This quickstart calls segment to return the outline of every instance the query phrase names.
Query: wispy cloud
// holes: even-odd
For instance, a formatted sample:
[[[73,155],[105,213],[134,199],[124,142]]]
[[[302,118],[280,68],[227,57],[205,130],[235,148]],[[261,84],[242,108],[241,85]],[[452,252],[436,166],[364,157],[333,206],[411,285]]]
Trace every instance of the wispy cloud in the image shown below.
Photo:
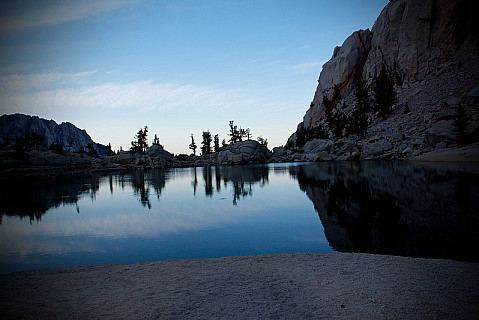
[[[320,67],[325,63],[316,61],[314,62],[309,62],[297,64],[293,66],[292,65],[289,69],[296,73],[304,73],[312,71],[312,70],[320,72],[319,71]]]
[[[97,69],[89,71],[70,74],[66,73],[47,73],[25,74],[8,74],[0,75],[0,93],[3,95],[9,95],[37,89],[44,89],[52,85],[65,85],[74,83],[79,84],[82,80],[86,79],[96,73],[97,73]]]
[[[28,0],[20,2],[18,1],[4,3],[0,5],[0,32],[5,32],[35,27],[60,24],[85,18],[99,13],[111,11],[121,7],[139,2],[141,0],[81,0],[83,1],[71,0],[59,1],[59,0],[44,2],[46,1]]]
[[[248,105],[261,103],[238,90],[190,84],[163,83],[152,80],[128,82],[127,83],[109,82],[92,85],[88,84],[96,70],[71,74],[58,74],[54,73],[23,75],[0,75],[0,105],[5,106],[12,110],[30,108],[102,108],[106,109],[117,108],[125,108],[145,111],[150,110],[217,110],[241,108]]]

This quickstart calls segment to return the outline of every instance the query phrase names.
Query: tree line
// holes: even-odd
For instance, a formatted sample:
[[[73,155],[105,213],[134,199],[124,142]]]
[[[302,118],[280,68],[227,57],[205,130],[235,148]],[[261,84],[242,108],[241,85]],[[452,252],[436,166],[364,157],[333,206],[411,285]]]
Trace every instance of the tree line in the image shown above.
[[[234,121],[229,121],[229,131],[228,135],[229,137],[228,144],[225,138],[220,142],[219,134],[212,135],[210,131],[208,130],[202,132],[202,138],[200,150],[203,156],[219,152],[221,148],[233,143],[249,140],[251,140],[252,136],[250,128],[243,129],[234,124]],[[146,125],[144,128],[139,130],[135,135],[133,141],[131,141],[130,153],[145,153],[149,146],[147,137],[148,135],[148,128]],[[187,147],[192,151],[192,155],[196,156],[196,154],[198,147],[193,134],[190,134],[191,142]],[[268,140],[260,136],[256,140],[261,144],[267,146]],[[156,133],[152,145],[157,145],[162,146]]]
[[[374,82],[371,89],[372,96],[371,100],[366,82],[362,80],[356,82],[353,93],[354,95],[354,104],[349,115],[344,112],[349,107],[343,102],[338,104],[339,96],[339,88],[335,87],[332,100],[324,95],[322,103],[324,107],[325,115],[325,122],[311,128],[301,128],[296,132],[296,144],[287,144],[286,148],[293,147],[302,147],[306,142],[316,138],[321,139],[325,139],[333,137],[338,139],[352,135],[356,135],[364,138],[367,132],[370,121],[368,114],[372,111],[376,113],[377,118],[386,119],[387,115],[391,113],[392,107],[396,104],[398,100],[396,91],[394,87],[394,80],[387,70],[383,67]],[[410,112],[409,107],[406,103],[405,113]]]

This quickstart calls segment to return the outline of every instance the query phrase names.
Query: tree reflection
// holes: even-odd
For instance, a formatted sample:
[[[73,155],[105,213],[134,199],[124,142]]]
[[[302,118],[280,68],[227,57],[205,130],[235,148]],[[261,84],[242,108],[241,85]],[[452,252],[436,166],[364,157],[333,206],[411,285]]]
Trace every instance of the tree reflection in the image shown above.
[[[99,175],[94,174],[87,176],[60,176],[50,177],[9,180],[0,183],[0,223],[3,215],[11,216],[28,217],[31,222],[35,220],[40,221],[42,216],[47,210],[64,205],[75,205],[77,212],[80,213],[80,209],[78,205],[79,198],[83,195],[89,195],[94,200],[99,189]]]
[[[454,167],[444,165],[432,167],[419,164],[403,163],[346,162],[348,163],[324,163],[306,166],[290,167],[290,174],[298,180],[300,187],[312,201],[324,228],[326,236],[332,247],[339,251],[377,253],[421,257],[450,258],[461,260],[479,260],[477,252],[479,223],[478,207],[479,175],[477,168],[467,173]]]
[[[136,170],[133,176],[132,182],[133,188],[135,195],[139,197],[139,200],[141,204],[149,209],[151,209],[151,203],[149,199],[149,193],[150,191],[149,186],[145,186],[145,174],[144,170]]]

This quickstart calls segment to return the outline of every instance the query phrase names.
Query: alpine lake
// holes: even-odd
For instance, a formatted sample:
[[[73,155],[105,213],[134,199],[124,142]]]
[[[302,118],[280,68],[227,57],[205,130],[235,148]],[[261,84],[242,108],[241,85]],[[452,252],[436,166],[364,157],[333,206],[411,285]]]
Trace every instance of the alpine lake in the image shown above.
[[[296,252],[359,252],[416,257],[451,259],[465,261],[479,261],[479,165],[462,163],[427,163],[364,161],[358,162],[287,163],[278,164],[189,168],[81,175],[57,175],[53,177],[32,177],[21,179],[2,179],[0,187],[0,273],[57,267],[128,263],[172,259],[206,258]]]

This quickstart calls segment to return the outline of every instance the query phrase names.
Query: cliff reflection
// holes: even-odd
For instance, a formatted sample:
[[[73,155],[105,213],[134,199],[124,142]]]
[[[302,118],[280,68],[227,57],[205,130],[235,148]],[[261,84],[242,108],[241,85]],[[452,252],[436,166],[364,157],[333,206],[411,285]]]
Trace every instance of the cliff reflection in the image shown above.
[[[420,164],[402,163],[349,162],[345,163],[323,163],[306,166],[290,167],[290,174],[298,179],[300,187],[312,201],[325,230],[325,234],[332,247],[339,251],[376,253],[417,257],[450,258],[460,260],[479,261],[478,246],[479,214],[477,210],[479,206],[479,171],[477,167],[460,168],[456,165],[447,165],[443,164],[431,166]]]

